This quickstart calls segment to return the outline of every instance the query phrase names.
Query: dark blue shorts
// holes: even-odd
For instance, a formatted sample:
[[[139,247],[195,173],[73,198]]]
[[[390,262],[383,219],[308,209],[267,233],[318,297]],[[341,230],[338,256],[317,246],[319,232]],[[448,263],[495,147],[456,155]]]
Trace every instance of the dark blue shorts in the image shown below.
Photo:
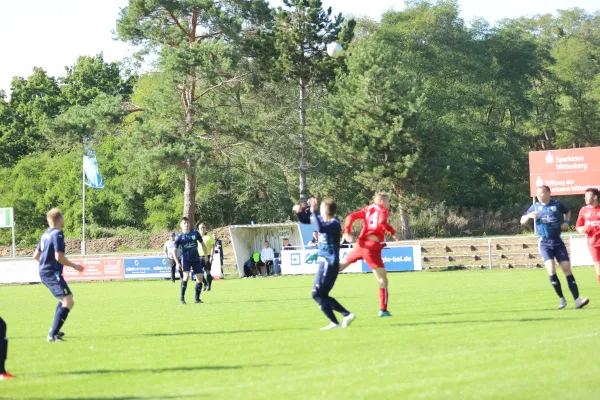
[[[203,260],[197,261],[191,261],[193,262],[183,260],[182,263],[182,267],[184,272],[188,272],[193,271],[194,274],[203,274],[205,269],[205,264]]]
[[[552,260],[556,259],[558,262],[569,261],[569,257],[567,249],[563,241],[562,240],[558,241],[551,242],[543,240],[539,242],[539,250],[540,254],[544,261]]]
[[[64,279],[62,275],[44,275],[40,277],[42,282],[51,292],[57,299],[60,299],[67,296],[72,294],[69,287]]]
[[[316,260],[319,266],[315,279],[313,287],[313,291],[320,292],[324,294],[328,294],[332,289],[338,276],[339,272],[339,263],[329,264],[325,258],[320,257]]]

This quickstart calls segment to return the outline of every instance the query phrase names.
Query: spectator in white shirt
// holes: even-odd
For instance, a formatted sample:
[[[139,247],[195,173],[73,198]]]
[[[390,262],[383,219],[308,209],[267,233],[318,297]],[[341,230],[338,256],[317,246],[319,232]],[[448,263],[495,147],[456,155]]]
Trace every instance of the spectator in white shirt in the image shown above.
[[[261,254],[260,261],[256,264],[260,271],[260,267],[265,266],[265,274],[270,276],[273,272],[273,266],[274,254],[273,250],[270,246],[268,241],[265,240],[263,249],[261,250]]]
[[[175,273],[176,265],[174,251],[174,240],[176,235],[173,231],[169,236],[169,238],[166,242],[163,249],[171,268],[171,281],[175,283]],[[183,277],[182,270],[180,268],[179,270],[180,279],[184,278]]]

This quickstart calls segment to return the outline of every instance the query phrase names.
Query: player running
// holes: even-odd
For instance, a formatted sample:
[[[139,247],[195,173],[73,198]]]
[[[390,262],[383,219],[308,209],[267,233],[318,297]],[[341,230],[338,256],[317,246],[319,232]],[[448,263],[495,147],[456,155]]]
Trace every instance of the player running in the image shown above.
[[[183,217],[180,224],[182,232],[177,235],[174,242],[174,253],[181,246],[182,252],[181,261],[176,257],[177,268],[183,268],[183,278],[181,284],[180,300],[182,305],[186,305],[185,298],[185,293],[187,288],[187,284],[190,277],[190,270],[196,275],[195,295],[195,303],[203,303],[200,299],[200,294],[202,287],[202,281],[204,269],[206,262],[206,257],[204,257],[204,265],[202,262],[198,250],[198,243],[199,241],[205,255],[208,252],[199,232],[194,229],[190,230],[189,221],[186,217]]]
[[[593,188],[588,188],[585,193],[585,199],[586,207],[581,208],[576,224],[576,230],[581,233],[585,233],[587,237],[589,250],[593,259],[597,276],[598,282],[600,285],[600,207],[599,203],[600,199],[600,190]]]
[[[60,209],[54,208],[47,213],[47,220],[49,228],[42,236],[34,252],[33,256],[39,263],[39,272],[41,280],[59,301],[56,307],[54,319],[47,338],[47,342],[63,342],[64,333],[60,331],[74,305],[73,295],[62,275],[63,271],[63,266],[68,266],[80,272],[84,269],[81,265],[73,263],[65,257],[65,245],[63,233],[61,229],[64,225],[64,219]]]
[[[378,314],[381,317],[388,317],[392,315],[387,309],[389,297],[387,275],[381,255],[381,251],[385,245],[385,233],[388,232],[396,241],[400,240],[396,235],[394,228],[388,224],[388,220],[390,201],[389,194],[379,193],[375,196],[373,204],[366,207],[349,215],[346,220],[344,238],[349,243],[353,241],[351,234],[352,225],[356,220],[360,219],[364,220],[362,229],[356,245],[340,264],[340,271],[342,271],[351,264],[359,260],[363,259],[372,270],[379,283],[380,305],[380,310]]]
[[[581,308],[589,303],[589,299],[585,298],[579,298],[579,292],[577,284],[571,270],[571,266],[568,253],[565,245],[560,236],[562,230],[568,230],[571,213],[568,208],[558,201],[550,199],[551,193],[549,187],[544,185],[537,188],[537,197],[540,202],[531,206],[528,210],[526,214],[522,216],[520,220],[521,224],[526,224],[529,219],[534,219],[539,239],[539,252],[544,261],[545,267],[550,277],[550,281],[560,299],[559,305],[559,309],[566,307],[567,303],[563,295],[561,285],[556,273],[554,258],[556,259],[561,267],[566,277],[569,288],[575,300],[575,304],[576,308]],[[560,218],[562,213],[565,217],[561,225]]]
[[[343,327],[348,327],[356,317],[342,306],[338,301],[329,295],[339,274],[339,260],[341,225],[338,219],[334,217],[337,207],[335,200],[326,199],[321,202],[319,216],[315,212],[318,204],[317,199],[311,198],[309,202],[312,215],[308,221],[298,205],[294,206],[294,210],[302,223],[312,223],[319,233],[318,253],[317,257],[318,269],[312,290],[312,297],[319,304],[320,308],[330,321],[330,324],[320,329],[327,330]],[[340,325],[333,311],[341,313],[343,317],[342,325]]]

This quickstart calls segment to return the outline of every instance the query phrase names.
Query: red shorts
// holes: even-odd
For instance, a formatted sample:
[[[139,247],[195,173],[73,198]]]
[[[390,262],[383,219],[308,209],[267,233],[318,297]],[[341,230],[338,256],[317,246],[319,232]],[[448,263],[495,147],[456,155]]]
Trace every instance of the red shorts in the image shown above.
[[[345,261],[351,264],[360,260],[364,260],[371,269],[380,268],[384,268],[384,263],[381,256],[381,251],[384,246],[377,242],[370,240],[359,240],[350,252],[346,256]]]
[[[596,262],[600,261],[600,247],[589,247],[590,253],[594,262]]]

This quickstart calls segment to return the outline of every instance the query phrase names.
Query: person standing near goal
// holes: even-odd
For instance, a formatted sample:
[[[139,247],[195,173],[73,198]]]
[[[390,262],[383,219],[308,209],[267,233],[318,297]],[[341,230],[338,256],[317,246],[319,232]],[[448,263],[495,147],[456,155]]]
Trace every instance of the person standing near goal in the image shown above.
[[[62,275],[63,271],[63,266],[68,266],[80,272],[85,269],[80,265],[73,263],[65,257],[65,244],[62,229],[64,222],[63,215],[59,209],[53,208],[47,214],[47,220],[49,228],[42,236],[34,252],[33,258],[39,262],[39,273],[41,281],[59,301],[55,309],[54,319],[47,338],[47,342],[63,342],[64,333],[60,331],[74,305],[73,295]]]
[[[205,264],[205,272],[203,278],[204,287],[203,290],[206,291],[210,291],[212,286],[213,278],[211,272],[212,264],[214,256],[214,251],[215,239],[213,235],[207,232],[206,223],[203,222],[199,224],[199,231],[202,236],[203,241],[208,251],[205,254],[202,247],[200,250],[200,256],[208,260]]]
[[[563,295],[561,285],[556,273],[555,262],[555,258],[561,267],[566,277],[567,283],[575,301],[576,308],[581,308],[589,303],[589,299],[579,297],[579,292],[577,284],[571,270],[571,266],[568,253],[565,245],[561,237],[561,230],[567,230],[569,226],[569,221],[571,214],[570,210],[563,204],[555,200],[551,200],[551,192],[549,187],[544,185],[537,188],[537,197],[540,202],[531,206],[526,213],[520,219],[521,224],[526,224],[530,218],[534,220],[539,238],[539,251],[544,263],[546,269],[549,275],[550,281],[556,293],[560,299],[559,304],[559,309],[566,307],[567,303]],[[565,216],[561,225],[561,214]]]
[[[388,232],[397,241],[401,240],[396,235],[394,228],[388,222],[390,202],[390,195],[383,193],[377,193],[372,204],[366,207],[349,215],[346,220],[344,232],[344,239],[351,244],[353,240],[351,233],[353,223],[357,220],[361,219],[364,221],[362,230],[357,241],[357,245],[347,254],[345,259],[340,264],[340,272],[353,263],[360,260],[364,260],[371,269],[379,284],[380,306],[379,317],[386,317],[392,316],[387,308],[389,299],[387,274],[385,268],[381,255],[381,251],[385,245],[385,233]]]
[[[310,219],[306,219],[306,213],[302,212],[301,206],[297,205],[293,208],[302,223],[311,223],[315,226],[319,236],[317,259],[318,269],[312,290],[312,297],[319,305],[321,310],[331,322],[326,326],[320,330],[328,330],[341,327],[346,329],[356,317],[353,313],[344,308],[337,300],[329,295],[339,274],[339,263],[341,224],[335,216],[337,206],[334,200],[326,199],[321,202],[320,209],[320,215],[316,214],[318,202],[314,197],[309,200],[311,214]],[[333,311],[341,313],[343,317],[342,325],[340,325]]]
[[[202,282],[204,267],[206,264],[206,257],[204,257],[204,265],[202,262],[198,250],[198,243],[199,241],[205,255],[207,253],[207,249],[199,232],[193,229],[190,230],[189,222],[188,218],[183,217],[180,224],[182,232],[177,235],[174,244],[174,252],[176,252],[180,246],[182,250],[181,262],[178,258],[175,259],[178,269],[183,268],[183,278],[181,284],[180,301],[182,305],[186,305],[185,298],[185,294],[191,271],[195,274],[197,282],[195,288],[195,303],[203,303],[200,299],[200,294],[202,287]]]
[[[600,190],[593,188],[588,188],[585,193],[585,200],[586,206],[581,209],[576,224],[576,230],[581,233],[585,233],[587,237],[588,245],[590,253],[593,259],[598,282],[600,285],[600,207],[599,203],[600,199]]]

